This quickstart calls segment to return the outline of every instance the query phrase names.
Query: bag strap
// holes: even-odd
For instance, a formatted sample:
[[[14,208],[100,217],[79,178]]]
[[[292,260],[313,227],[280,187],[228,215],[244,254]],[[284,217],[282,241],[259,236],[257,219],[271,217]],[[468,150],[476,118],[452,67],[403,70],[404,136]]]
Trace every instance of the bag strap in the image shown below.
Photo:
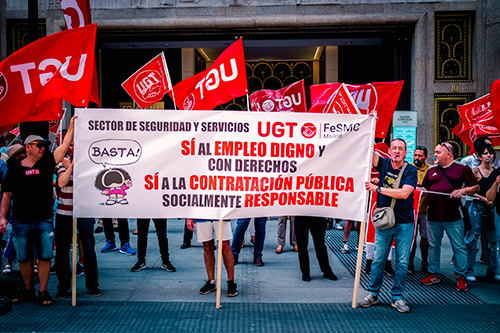
[[[405,161],[401,170],[396,180],[394,188],[397,189],[399,188],[399,185],[404,171],[408,163],[408,162]],[[394,208],[396,202],[396,199],[394,198],[392,198],[391,203],[391,209],[395,209]]]
[[[455,188],[449,177],[445,171],[443,167],[442,169],[441,169],[447,180],[453,188],[454,190]]]

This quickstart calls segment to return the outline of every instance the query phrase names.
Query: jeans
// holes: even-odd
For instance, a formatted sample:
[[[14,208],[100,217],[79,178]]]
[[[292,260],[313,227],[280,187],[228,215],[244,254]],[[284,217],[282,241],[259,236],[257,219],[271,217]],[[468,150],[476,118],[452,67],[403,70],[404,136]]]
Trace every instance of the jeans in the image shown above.
[[[17,255],[17,260],[20,262],[26,262],[33,259],[33,246],[35,248],[37,259],[42,260],[50,260],[53,256],[54,232],[52,218],[37,222],[21,222],[14,220],[12,224],[13,228],[12,238],[12,242]]]
[[[326,229],[322,217],[296,216],[295,219],[295,228],[297,240],[298,253],[300,269],[303,275],[310,275],[310,265],[308,247],[309,233],[310,231],[313,241],[316,255],[321,271],[325,274],[333,273],[329,262],[327,249],[325,243],[325,237]]]
[[[70,249],[72,243],[73,221],[72,216],[56,214],[56,242],[57,246],[56,251],[56,272],[59,283],[58,290],[64,292],[68,291],[71,287]],[[91,218],[77,218],[77,224],[78,236],[82,245],[84,254],[83,259],[83,263],[85,271],[85,285],[88,290],[93,290],[99,286],[98,279],[98,273],[97,258],[95,250],[95,240],[93,230],[95,219]]]
[[[153,220],[155,227],[158,240],[159,248],[163,263],[169,262],[169,251],[167,233],[167,219],[158,219],[154,218]],[[147,243],[148,235],[149,231],[150,219],[137,219],[138,235],[137,247],[138,249],[137,256],[138,254],[138,261],[145,262],[145,260],[147,249]]]
[[[454,255],[455,261],[455,269],[454,269],[456,278],[465,277],[467,269],[467,252],[464,240],[464,223],[463,219],[456,220],[458,221],[448,222],[428,221],[429,260],[429,272],[436,275],[440,273],[440,258],[443,233],[445,230],[450,240]]]
[[[499,267],[500,265],[500,215],[497,214],[497,212],[496,208],[494,209],[495,213],[495,220],[494,218],[495,226],[496,241],[496,245],[497,261]]]
[[[498,268],[495,231],[488,231],[484,225],[483,216],[487,210],[487,206],[481,202],[475,202],[469,206],[469,214],[471,219],[472,229],[467,232],[464,240],[467,248],[467,276],[474,276],[474,267],[478,250],[477,245],[480,234],[482,240],[487,267],[487,275],[495,275],[499,274]]]
[[[125,244],[130,242],[129,228],[128,219],[120,218],[118,220],[118,230],[119,236],[121,243],[121,247]],[[111,218],[103,218],[103,225],[106,241],[111,241],[115,244],[115,238],[114,231]]]
[[[255,233],[254,254],[254,258],[261,258],[264,244],[266,228],[267,217],[255,217]],[[239,255],[244,237],[244,235],[248,227],[251,218],[244,218],[242,219],[238,219],[236,227],[233,234],[233,241],[231,246],[233,255]]]
[[[378,298],[379,291],[383,283],[385,264],[388,258],[389,253],[394,237],[395,246],[396,268],[393,287],[391,291],[392,299],[403,299],[402,295],[405,289],[409,260],[415,225],[412,223],[396,223],[394,227],[384,230],[376,229],[374,255],[371,267],[371,282],[366,291]]]

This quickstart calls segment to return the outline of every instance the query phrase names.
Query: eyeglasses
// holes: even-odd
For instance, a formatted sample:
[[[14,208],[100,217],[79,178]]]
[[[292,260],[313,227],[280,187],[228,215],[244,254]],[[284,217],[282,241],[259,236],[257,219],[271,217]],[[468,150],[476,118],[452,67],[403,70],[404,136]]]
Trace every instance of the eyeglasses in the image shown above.
[[[34,145],[40,149],[45,147],[45,144],[40,142],[35,144],[33,143],[30,145]]]
[[[449,151],[447,152],[451,152],[447,145],[445,145],[447,144],[443,142],[438,145],[440,145],[444,147]]]
[[[405,151],[406,149],[402,147],[391,147],[390,149],[393,151]]]

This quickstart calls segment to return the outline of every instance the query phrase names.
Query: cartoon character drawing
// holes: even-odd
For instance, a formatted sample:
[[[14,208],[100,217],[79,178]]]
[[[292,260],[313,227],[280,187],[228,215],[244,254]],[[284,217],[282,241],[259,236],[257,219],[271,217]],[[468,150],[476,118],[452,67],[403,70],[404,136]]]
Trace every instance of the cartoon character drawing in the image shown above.
[[[120,204],[125,205],[129,203],[125,197],[127,195],[126,191],[133,186],[131,178],[129,174],[126,170],[119,168],[111,168],[100,171],[96,177],[95,182],[95,187],[100,190],[102,195],[107,196],[108,198],[105,204],[110,205]]]

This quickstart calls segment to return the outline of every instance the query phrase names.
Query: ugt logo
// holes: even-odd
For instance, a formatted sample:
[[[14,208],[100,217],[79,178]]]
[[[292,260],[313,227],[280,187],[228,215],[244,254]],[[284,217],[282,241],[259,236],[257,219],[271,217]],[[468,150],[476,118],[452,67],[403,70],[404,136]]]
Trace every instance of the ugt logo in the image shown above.
[[[134,87],[135,93],[142,101],[146,103],[152,100],[155,100],[157,96],[161,93],[161,74],[157,71],[151,70],[147,70],[142,72],[135,78],[134,83]]]
[[[316,126],[314,124],[310,123],[306,123],[302,126],[301,131],[301,132],[304,137],[309,139],[315,136],[317,132]]]

